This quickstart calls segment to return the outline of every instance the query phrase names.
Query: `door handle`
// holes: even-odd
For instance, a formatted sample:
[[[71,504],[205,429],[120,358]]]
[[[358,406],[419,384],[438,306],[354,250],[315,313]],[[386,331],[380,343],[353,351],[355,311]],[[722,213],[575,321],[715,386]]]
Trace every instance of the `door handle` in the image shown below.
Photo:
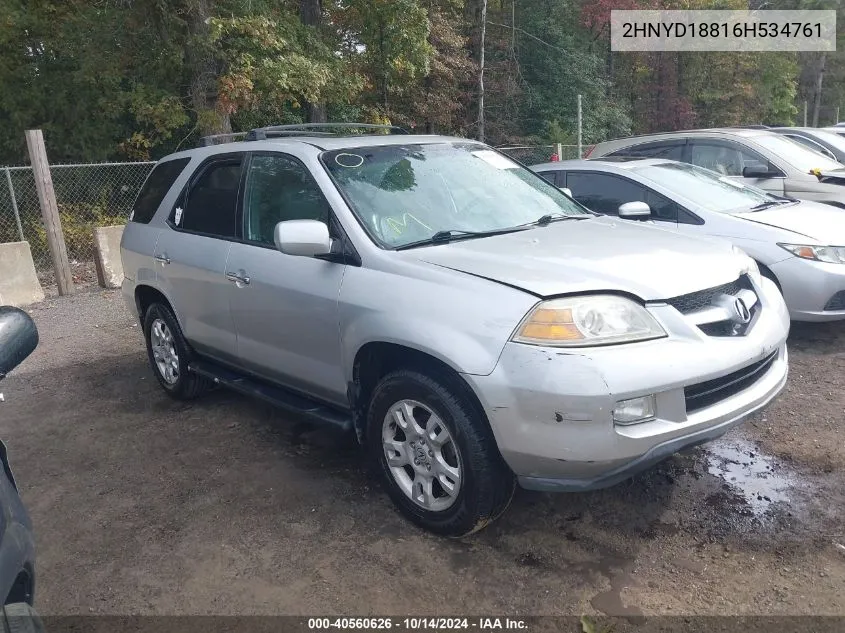
[[[249,285],[250,281],[249,276],[239,274],[235,273],[227,272],[226,277],[228,280],[233,282],[237,285]]]
[[[170,258],[165,255],[158,255],[154,256],[155,260],[163,265],[167,265],[171,263],[171,262]]]

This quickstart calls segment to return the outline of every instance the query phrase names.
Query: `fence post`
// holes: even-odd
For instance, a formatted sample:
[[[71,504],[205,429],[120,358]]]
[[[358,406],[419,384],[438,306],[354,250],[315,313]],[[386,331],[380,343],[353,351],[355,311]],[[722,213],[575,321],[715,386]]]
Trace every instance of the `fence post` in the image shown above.
[[[578,93],[577,98],[577,131],[578,153],[578,159],[582,159],[582,95]]]
[[[21,242],[26,241],[24,236],[15,194],[13,184],[10,175],[10,171],[7,166],[4,171],[5,171],[11,202],[20,239]]]
[[[47,238],[53,261],[59,295],[71,294],[74,290],[73,281],[54,191],[49,164],[47,159],[42,130],[27,130],[25,134],[31,163]]]

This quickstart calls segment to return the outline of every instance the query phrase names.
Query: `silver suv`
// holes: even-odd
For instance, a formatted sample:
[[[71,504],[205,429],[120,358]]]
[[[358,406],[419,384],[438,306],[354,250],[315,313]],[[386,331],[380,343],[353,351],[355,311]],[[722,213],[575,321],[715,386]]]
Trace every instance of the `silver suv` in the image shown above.
[[[125,298],[142,322],[152,369],[164,390],[175,398],[192,398],[215,383],[236,389],[313,420],[353,431],[370,452],[396,505],[416,523],[439,534],[462,535],[482,528],[506,509],[517,483],[535,490],[576,491],[610,486],[688,446],[717,437],[772,400],[786,384],[788,314],[776,285],[761,276],[753,260],[724,241],[675,235],[655,227],[595,215],[527,169],[481,143],[459,138],[397,134],[328,134],[320,127],[255,129],[245,140],[182,151],[159,161],[142,189],[122,239]]]

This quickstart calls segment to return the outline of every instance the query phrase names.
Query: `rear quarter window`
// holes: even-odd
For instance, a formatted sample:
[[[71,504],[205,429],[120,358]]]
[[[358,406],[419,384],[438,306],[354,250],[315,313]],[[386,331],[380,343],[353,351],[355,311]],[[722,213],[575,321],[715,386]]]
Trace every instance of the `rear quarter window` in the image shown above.
[[[150,174],[141,189],[136,199],[129,221],[146,224],[150,222],[167,193],[190,161],[189,157],[158,163]]]

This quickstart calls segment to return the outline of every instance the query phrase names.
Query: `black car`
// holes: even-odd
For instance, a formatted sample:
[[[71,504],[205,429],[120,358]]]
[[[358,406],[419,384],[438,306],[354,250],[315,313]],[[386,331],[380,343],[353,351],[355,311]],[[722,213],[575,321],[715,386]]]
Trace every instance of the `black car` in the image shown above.
[[[31,520],[22,502],[10,465],[5,444],[0,439],[0,461],[2,465],[0,476],[0,596],[4,599],[2,616],[0,616],[0,633],[35,633],[43,630],[41,622],[33,608],[35,581],[35,564],[34,541]],[[39,337],[36,326],[29,315],[17,308],[0,306],[0,380],[21,363],[37,346]],[[0,416],[3,404],[0,400]]]

